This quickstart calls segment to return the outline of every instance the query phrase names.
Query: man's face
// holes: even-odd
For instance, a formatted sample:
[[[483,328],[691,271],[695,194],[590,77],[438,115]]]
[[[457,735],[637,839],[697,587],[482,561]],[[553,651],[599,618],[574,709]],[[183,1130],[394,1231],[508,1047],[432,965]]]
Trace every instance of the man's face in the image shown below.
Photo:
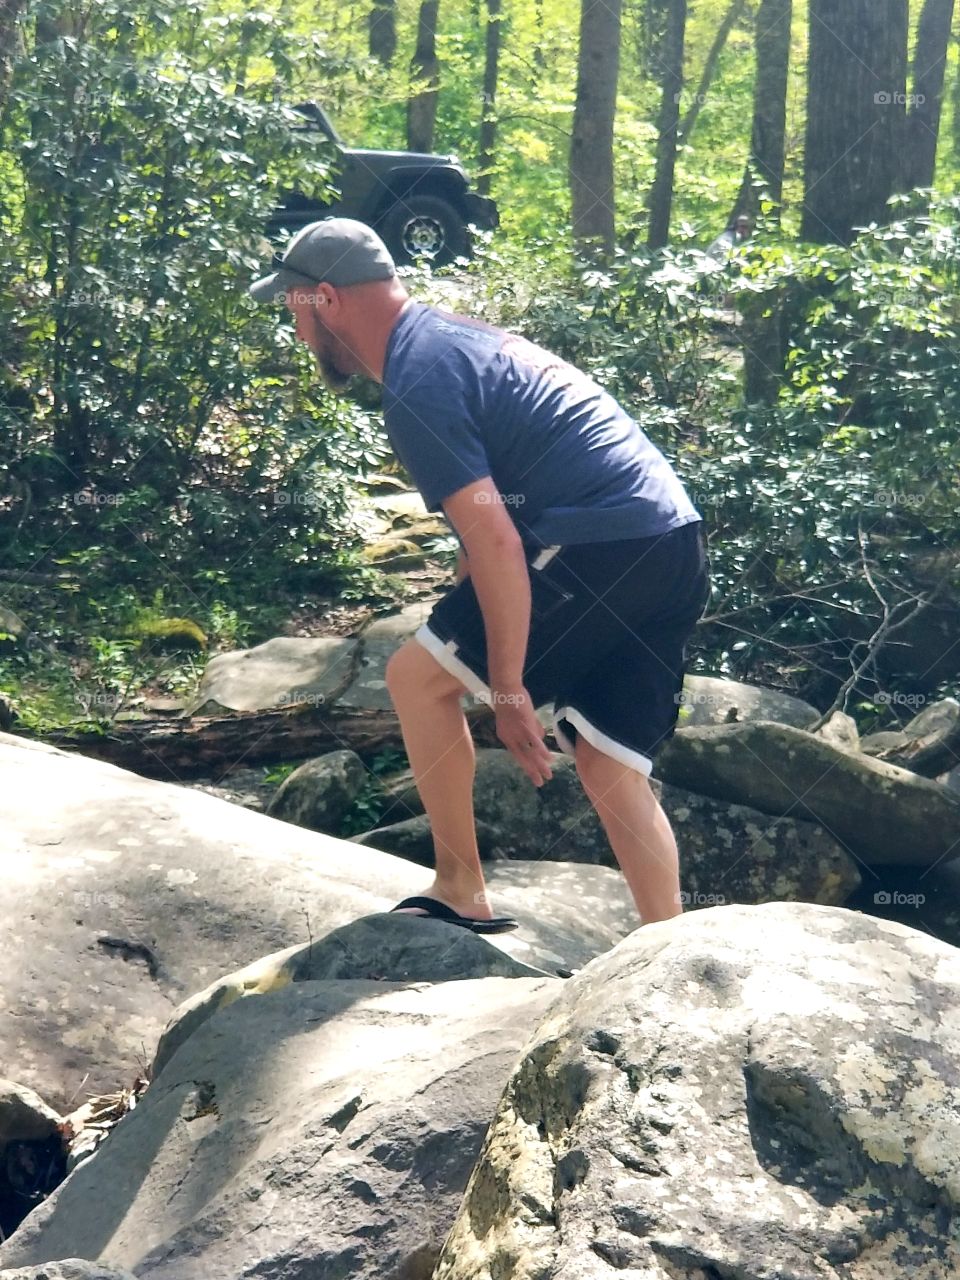
[[[357,369],[345,344],[322,321],[323,308],[328,304],[323,293],[312,285],[287,291],[285,296],[288,309],[294,317],[296,338],[307,345],[314,355],[323,381],[332,391],[341,392],[346,388],[352,375]]]

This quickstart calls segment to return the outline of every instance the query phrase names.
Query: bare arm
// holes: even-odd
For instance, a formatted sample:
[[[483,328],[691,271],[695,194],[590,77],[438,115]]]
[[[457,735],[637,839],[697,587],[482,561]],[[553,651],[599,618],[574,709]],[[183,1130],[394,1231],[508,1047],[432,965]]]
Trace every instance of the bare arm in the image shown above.
[[[460,537],[469,558],[469,571],[485,625],[489,676],[498,735],[537,786],[550,776],[549,754],[543,742],[544,733],[523,683],[523,670],[530,625],[530,582],[523,544],[492,480],[488,477],[463,487],[444,502],[444,510]]]

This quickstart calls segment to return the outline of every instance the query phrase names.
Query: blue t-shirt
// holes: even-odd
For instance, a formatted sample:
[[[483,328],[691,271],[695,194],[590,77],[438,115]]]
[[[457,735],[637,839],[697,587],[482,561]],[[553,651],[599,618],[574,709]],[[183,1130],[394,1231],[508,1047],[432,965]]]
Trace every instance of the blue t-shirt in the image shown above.
[[[491,477],[524,541],[538,546],[652,537],[701,518],[668,461],[615,399],[577,369],[525,339],[481,322],[414,302],[400,315],[387,344],[383,382],[384,423],[391,445],[421,493],[429,510],[440,510],[444,499],[480,478]]]

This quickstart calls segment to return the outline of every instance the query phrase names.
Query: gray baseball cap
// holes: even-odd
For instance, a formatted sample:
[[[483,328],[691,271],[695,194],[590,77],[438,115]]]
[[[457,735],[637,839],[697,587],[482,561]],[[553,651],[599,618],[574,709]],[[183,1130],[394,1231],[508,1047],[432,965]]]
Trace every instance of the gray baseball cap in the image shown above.
[[[250,294],[258,302],[283,301],[287,289],[324,282],[337,288],[394,278],[396,271],[394,261],[380,237],[364,223],[348,218],[332,217],[306,225],[290,242],[283,254],[275,254],[271,264],[274,271],[249,287]]]

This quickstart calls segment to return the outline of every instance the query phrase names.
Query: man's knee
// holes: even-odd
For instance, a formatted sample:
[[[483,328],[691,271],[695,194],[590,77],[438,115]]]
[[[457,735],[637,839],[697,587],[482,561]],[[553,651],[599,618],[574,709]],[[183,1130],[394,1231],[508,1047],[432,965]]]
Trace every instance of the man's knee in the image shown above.
[[[408,639],[391,655],[386,664],[384,676],[387,689],[394,701],[417,690],[422,682],[422,674],[420,670],[419,654],[425,653],[421,645],[412,639]]]
[[[607,794],[626,785],[654,803],[656,799],[647,777],[640,771],[615,759],[589,743],[581,734],[577,739],[575,750],[575,761],[578,774],[585,789],[594,803],[601,802]]]
[[[462,685],[444,669],[419,641],[411,637],[392,654],[386,665],[384,676],[388,691],[395,703],[412,697],[423,698],[458,695],[465,690]]]

